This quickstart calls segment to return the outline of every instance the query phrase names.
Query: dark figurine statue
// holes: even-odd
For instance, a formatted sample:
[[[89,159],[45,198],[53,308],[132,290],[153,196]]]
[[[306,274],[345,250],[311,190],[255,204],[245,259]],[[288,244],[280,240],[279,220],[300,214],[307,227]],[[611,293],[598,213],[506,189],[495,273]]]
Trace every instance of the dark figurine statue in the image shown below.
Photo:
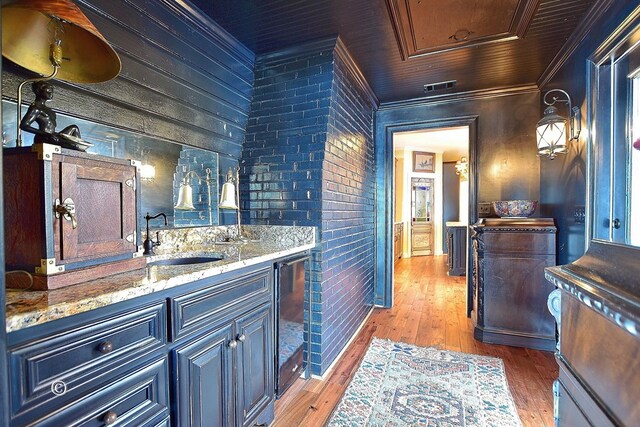
[[[34,143],[46,143],[53,144],[68,148],[84,151],[83,147],[78,145],[77,141],[81,141],[80,131],[76,125],[69,125],[59,132],[54,131],[57,125],[55,111],[48,106],[46,102],[53,98],[53,86],[47,81],[39,81],[32,84],[32,89],[36,96],[35,100],[29,107],[27,112],[20,122],[20,127],[23,131],[35,134]],[[39,126],[37,128],[33,126],[34,121]]]

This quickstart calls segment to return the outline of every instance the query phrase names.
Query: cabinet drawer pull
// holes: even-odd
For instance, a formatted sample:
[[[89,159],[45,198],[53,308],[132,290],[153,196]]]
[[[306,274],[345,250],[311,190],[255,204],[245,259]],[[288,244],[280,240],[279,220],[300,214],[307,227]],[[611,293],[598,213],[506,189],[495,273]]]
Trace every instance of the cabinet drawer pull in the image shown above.
[[[107,354],[113,351],[114,347],[111,341],[105,341],[101,343],[100,344],[98,349],[101,354]]]
[[[115,423],[117,419],[118,416],[117,415],[114,411],[110,411],[106,412],[103,418],[105,425],[111,425]]]
[[[244,342],[245,342],[246,338],[247,337],[243,334],[241,334],[237,336],[237,341]]]
[[[236,340],[231,340],[228,345],[229,347],[230,348],[235,349],[237,346],[238,345]]]

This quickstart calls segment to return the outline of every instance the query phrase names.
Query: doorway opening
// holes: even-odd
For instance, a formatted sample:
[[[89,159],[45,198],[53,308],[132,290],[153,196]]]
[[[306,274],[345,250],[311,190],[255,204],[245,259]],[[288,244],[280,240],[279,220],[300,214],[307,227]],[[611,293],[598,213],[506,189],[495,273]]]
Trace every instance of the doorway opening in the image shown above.
[[[378,297],[383,307],[392,307],[394,290],[393,277],[395,264],[399,259],[412,257],[412,224],[421,227],[428,215],[421,216],[417,205],[412,206],[411,201],[422,200],[417,193],[412,194],[413,189],[425,191],[423,184],[417,181],[418,186],[412,186],[411,178],[433,178],[433,200],[430,220],[432,226],[430,239],[432,243],[431,253],[414,254],[418,256],[436,256],[448,253],[447,221],[462,226],[465,235],[461,246],[464,253],[463,270],[467,283],[467,309],[472,305],[471,251],[467,225],[477,221],[477,178],[475,173],[477,133],[477,116],[460,117],[399,124],[385,127],[385,163],[392,167],[386,168],[383,205],[386,213],[383,226],[388,239],[384,240],[384,254],[380,253],[384,260],[380,270],[383,285]],[[458,144],[452,143],[455,131],[462,135]],[[414,235],[419,235],[421,230],[414,228]],[[459,151],[452,149],[455,144],[459,147]],[[448,188],[444,189],[446,176]],[[442,263],[447,262],[446,258],[442,256]],[[428,144],[429,138],[433,138],[432,144]],[[424,193],[424,201],[430,198]],[[445,213],[445,191],[447,208]],[[451,190],[452,182],[456,190]],[[460,176],[464,168],[464,177]],[[457,199],[451,196],[457,193]]]
[[[393,133],[394,177],[394,197],[393,210],[394,230],[403,234],[394,238],[402,241],[402,252],[394,256],[395,260],[417,256],[444,255],[448,254],[447,223],[454,222],[458,225],[466,225],[468,221],[468,207],[469,203],[468,182],[469,126],[459,126],[400,132]],[[463,166],[468,169],[462,171]]]

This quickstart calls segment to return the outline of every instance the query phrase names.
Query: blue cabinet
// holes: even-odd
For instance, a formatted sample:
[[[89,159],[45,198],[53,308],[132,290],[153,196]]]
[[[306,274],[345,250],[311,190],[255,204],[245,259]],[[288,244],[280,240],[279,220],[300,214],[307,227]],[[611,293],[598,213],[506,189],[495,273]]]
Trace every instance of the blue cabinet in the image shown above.
[[[51,427],[70,426],[86,427],[93,426],[100,427],[112,425],[132,427],[152,427],[168,425],[169,419],[168,379],[167,375],[168,369],[167,357],[163,356],[143,364],[125,377],[104,385],[91,394],[78,400],[69,406],[50,414],[45,418],[39,421],[34,425]]]
[[[175,287],[158,294],[152,294],[10,333],[7,347],[11,370],[10,418],[12,426],[40,425],[45,426],[206,426],[251,426],[255,424],[269,424],[273,419],[274,392],[273,295],[273,264],[265,263]]]
[[[272,308],[269,303],[239,318],[235,323],[237,346],[236,350],[237,382],[237,425],[242,426],[253,425],[254,421],[274,398],[274,354],[272,332]],[[257,422],[258,425],[265,422]]]
[[[10,402],[12,425],[29,425],[33,423],[48,425],[85,425],[70,421],[78,417],[72,410],[62,410],[67,407],[90,406],[84,398],[102,393],[103,400],[109,400],[103,387],[117,383],[119,379],[138,375],[139,368],[145,365],[150,358],[165,358],[164,351],[166,340],[166,305],[162,302],[157,301],[123,309],[113,308],[109,314],[97,315],[94,319],[86,313],[79,317],[82,321],[75,323],[73,317],[9,334],[9,354],[11,391]],[[164,416],[168,416],[168,387],[162,383],[152,400],[164,408]],[[152,374],[156,380],[166,382],[167,372]],[[168,365],[164,362],[163,369],[168,370]],[[52,419],[59,420],[51,424]]]
[[[272,307],[273,269],[269,266],[221,283],[215,283],[193,292],[188,292],[170,299],[172,318],[172,335],[176,344],[173,351],[177,371],[175,388],[176,404],[176,425],[181,427],[204,426],[244,426],[270,423],[273,418],[274,382],[273,311]]]
[[[233,396],[233,355],[228,345],[233,341],[233,329],[231,324],[207,334],[175,350],[175,354],[177,373],[177,401],[176,425],[187,427],[228,426],[234,425]]]

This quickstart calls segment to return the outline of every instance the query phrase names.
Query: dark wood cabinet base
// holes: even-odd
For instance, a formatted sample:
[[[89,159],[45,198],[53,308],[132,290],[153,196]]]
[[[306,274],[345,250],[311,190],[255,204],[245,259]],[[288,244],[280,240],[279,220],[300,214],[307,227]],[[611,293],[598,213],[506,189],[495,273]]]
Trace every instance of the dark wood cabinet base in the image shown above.
[[[38,290],[51,290],[73,285],[108,276],[132,270],[143,268],[146,266],[146,257],[139,257],[125,260],[112,262],[85,268],[67,271],[52,275],[33,275],[33,285],[29,288],[30,284],[30,280],[26,274],[11,274],[7,275],[6,284],[7,288]]]
[[[554,351],[556,346],[556,341],[547,337],[527,334],[516,334],[511,331],[490,329],[477,326],[474,329],[474,338],[485,343],[522,347],[546,351]]]
[[[530,348],[542,350],[554,350],[556,345],[556,333],[555,320],[547,308],[547,297],[555,288],[544,279],[544,268],[555,265],[556,253],[556,229],[553,219],[529,218],[524,219],[508,218],[494,219],[486,218],[471,227],[473,243],[473,302],[472,319],[474,326],[474,337],[482,342]]]

